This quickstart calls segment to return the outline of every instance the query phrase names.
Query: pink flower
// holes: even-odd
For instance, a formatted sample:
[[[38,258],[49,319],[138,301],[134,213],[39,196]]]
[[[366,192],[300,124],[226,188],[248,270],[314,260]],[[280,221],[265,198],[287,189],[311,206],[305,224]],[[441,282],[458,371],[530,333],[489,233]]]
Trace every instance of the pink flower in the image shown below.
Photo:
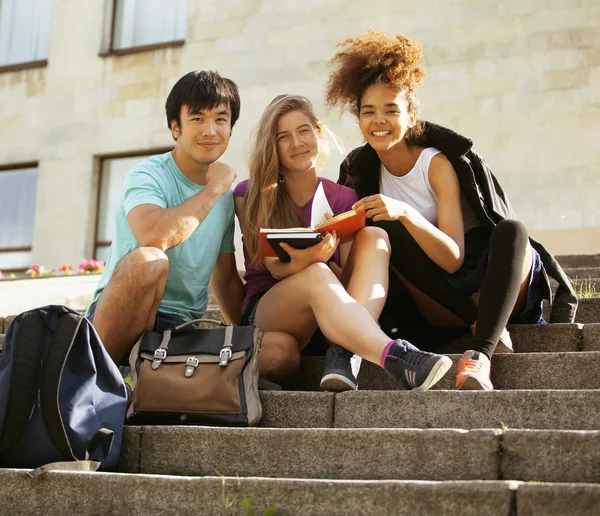
[[[41,275],[45,273],[45,269],[44,265],[34,264],[25,273],[27,276],[34,277]]]
[[[103,272],[105,267],[105,262],[100,260],[88,259],[84,259],[79,266],[79,273]]]
[[[0,271],[0,280],[4,279],[4,276],[1,270]]]

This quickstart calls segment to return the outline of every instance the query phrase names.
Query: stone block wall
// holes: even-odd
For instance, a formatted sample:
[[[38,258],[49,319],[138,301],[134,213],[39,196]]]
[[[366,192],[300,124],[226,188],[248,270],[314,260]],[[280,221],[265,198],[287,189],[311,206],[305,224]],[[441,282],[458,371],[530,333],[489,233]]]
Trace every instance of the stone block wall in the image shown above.
[[[92,256],[98,185],[98,156],[165,147],[173,143],[164,118],[164,101],[176,79],[193,68],[213,68],[237,81],[242,93],[242,113],[225,156],[243,178],[250,134],[267,102],[280,93],[300,93],[310,98],[327,123],[343,141],[347,152],[362,142],[354,118],[325,110],[323,99],[328,68],[336,40],[369,28],[402,33],[423,42],[427,75],[420,95],[422,117],[449,126],[475,140],[475,148],[486,157],[504,186],[520,219],[556,253],[600,252],[600,180],[598,174],[600,130],[600,6],[596,0],[429,0],[420,2],[337,0],[326,2],[311,0],[188,0],[187,40],[183,46],[120,56],[101,56],[107,45],[110,0],[54,0],[49,62],[45,68],[0,73],[0,165],[39,161],[39,174],[33,252],[34,260],[50,267]],[[323,174],[334,178],[342,155],[334,152]]]

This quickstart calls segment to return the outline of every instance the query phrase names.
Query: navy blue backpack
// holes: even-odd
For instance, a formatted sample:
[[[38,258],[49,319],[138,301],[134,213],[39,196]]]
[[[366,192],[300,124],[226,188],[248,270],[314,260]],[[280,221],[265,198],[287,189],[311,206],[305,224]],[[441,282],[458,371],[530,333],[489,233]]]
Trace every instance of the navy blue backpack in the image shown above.
[[[32,468],[59,462],[54,469],[73,469],[74,462],[61,466],[63,461],[91,461],[78,464],[85,469],[113,469],[118,462],[126,407],[126,389],[120,372],[107,353],[91,323],[80,314],[64,306],[48,306],[22,313],[13,320],[7,331],[0,360],[0,467]]]

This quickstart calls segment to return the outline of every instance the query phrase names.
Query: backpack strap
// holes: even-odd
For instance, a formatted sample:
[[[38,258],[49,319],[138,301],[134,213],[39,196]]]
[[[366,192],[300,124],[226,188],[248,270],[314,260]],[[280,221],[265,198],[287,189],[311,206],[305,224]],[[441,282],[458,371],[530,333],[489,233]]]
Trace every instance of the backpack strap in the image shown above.
[[[15,330],[14,336],[11,336],[12,368],[8,395],[6,405],[6,415],[0,437],[0,455],[8,455],[18,440],[19,436],[30,417],[35,407],[40,375],[41,365],[47,326],[39,310],[24,313],[12,323]]]
[[[66,312],[60,315],[58,324],[52,340],[50,350],[46,359],[40,381],[40,401],[41,413],[49,436],[56,447],[68,460],[77,460],[67,437],[59,406],[59,390],[61,378],[66,359],[74,343],[84,318],[83,316],[70,312]]]

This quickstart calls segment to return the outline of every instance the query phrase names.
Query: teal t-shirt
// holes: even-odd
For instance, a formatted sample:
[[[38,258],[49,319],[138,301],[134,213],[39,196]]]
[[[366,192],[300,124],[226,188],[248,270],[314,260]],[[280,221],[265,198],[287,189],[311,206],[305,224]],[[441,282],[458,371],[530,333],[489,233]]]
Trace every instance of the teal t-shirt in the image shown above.
[[[220,253],[231,253],[235,251],[233,242],[234,232],[234,204],[232,190],[219,199],[208,215],[192,236],[177,246],[166,251],[169,261],[169,273],[163,298],[159,306],[160,312],[177,316],[185,320],[192,320],[201,317],[206,311],[208,300],[208,289],[210,276]],[[104,272],[94,296],[95,303],[112,276],[117,265],[126,254],[140,247],[128,224],[127,215],[135,207],[144,204],[153,204],[163,208],[169,208],[177,206],[204,188],[190,180],[179,170],[170,152],[151,157],[139,163],[126,174],[122,188],[119,206],[116,213],[116,231]]]

